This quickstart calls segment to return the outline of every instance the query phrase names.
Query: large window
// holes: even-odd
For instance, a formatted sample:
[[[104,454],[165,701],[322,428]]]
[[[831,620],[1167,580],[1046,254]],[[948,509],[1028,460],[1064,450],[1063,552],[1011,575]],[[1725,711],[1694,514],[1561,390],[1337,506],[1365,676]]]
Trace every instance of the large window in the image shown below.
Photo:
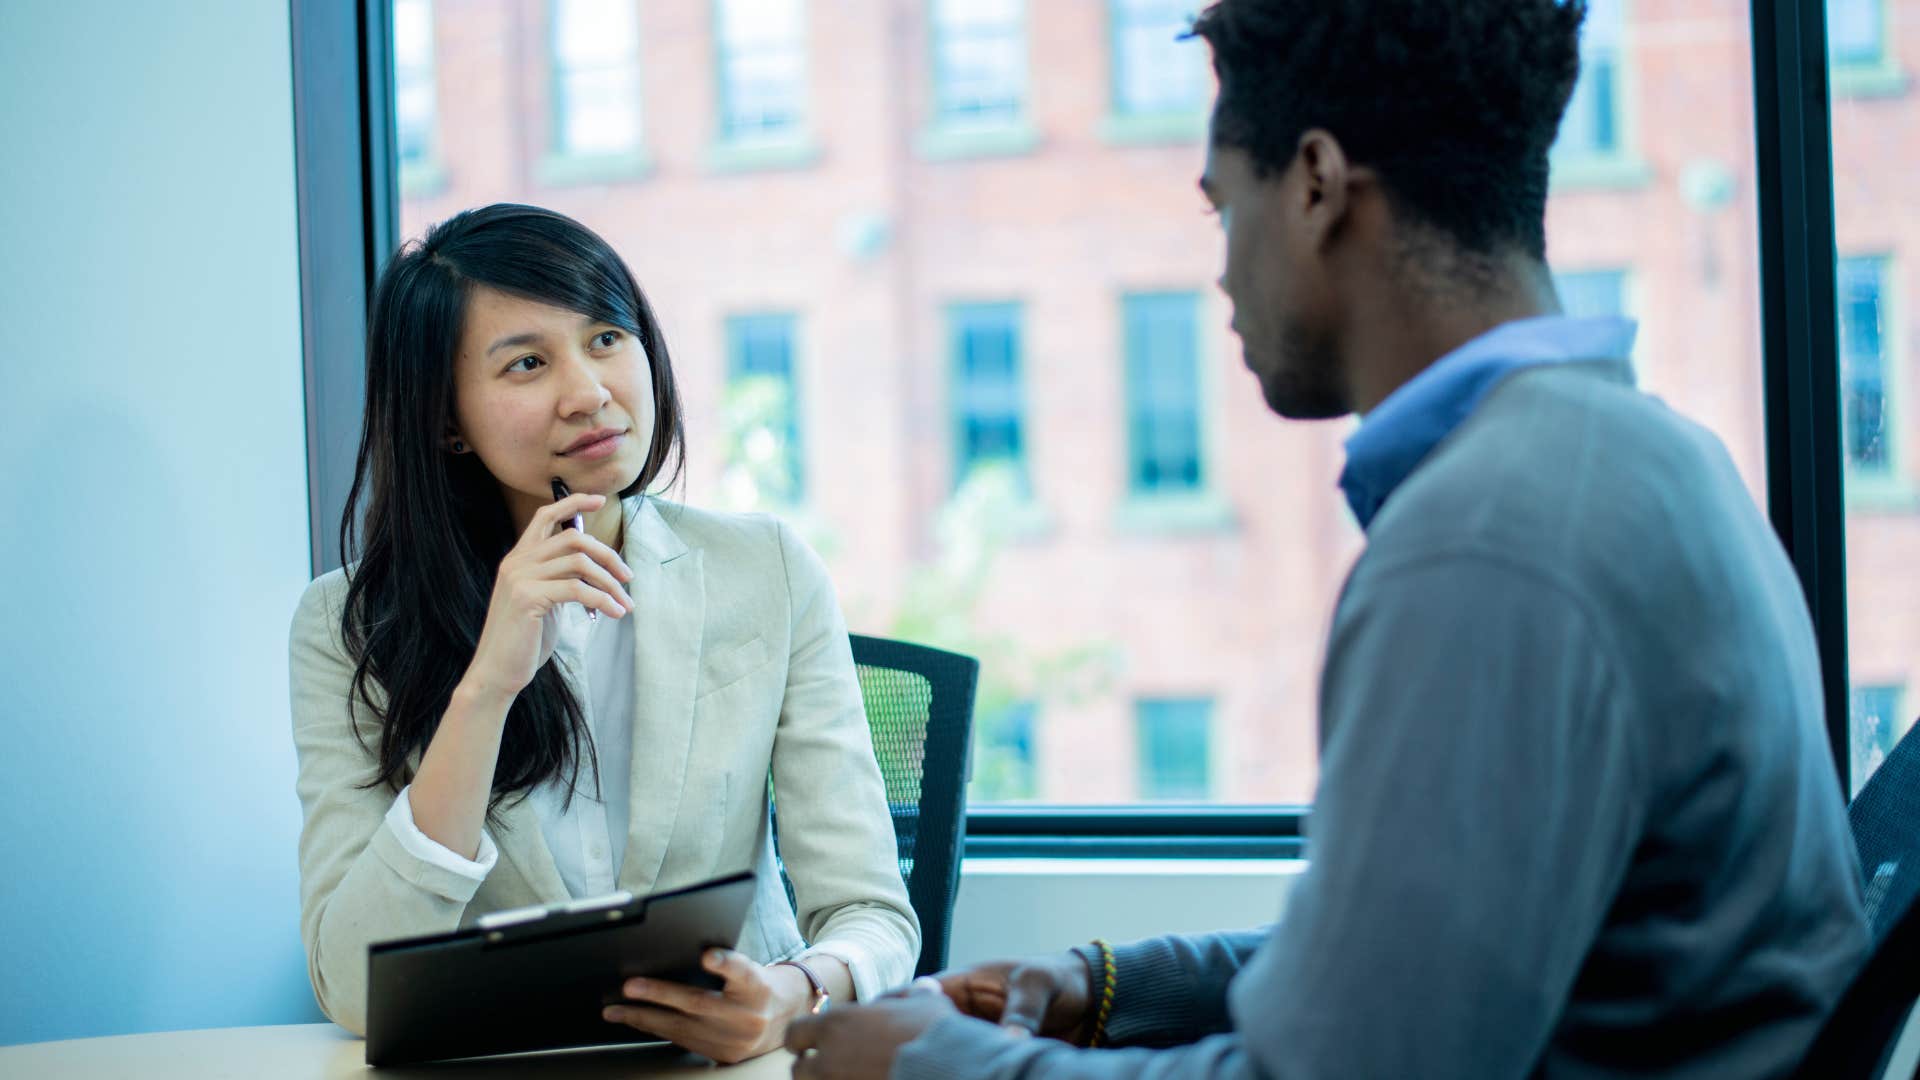
[[[720,94],[720,138],[732,141],[772,140],[798,137],[805,122],[807,96],[806,7],[804,0],[716,0],[716,39]]]
[[[1199,345],[1197,320],[1200,298],[1196,293],[1136,294],[1123,299],[1125,334],[1128,428],[1128,484],[1131,495],[1147,497],[1198,491],[1205,481],[1198,362]]]
[[[552,0],[552,148],[557,155],[570,157],[626,155],[639,150],[641,134],[641,97],[637,0]]]
[[[1006,125],[1022,120],[1026,107],[1028,63],[1025,0],[931,0],[936,124],[960,127]]]
[[[1106,136],[1131,109],[1146,116],[1185,95],[1185,74],[1155,67],[1180,27],[1161,3],[878,0],[855,19],[839,4],[608,1],[451,5],[431,7],[441,86],[437,120],[440,192],[402,191],[398,234],[409,238],[460,208],[506,199],[550,205],[601,231],[628,260],[663,325],[686,408],[688,465],[675,500],[783,513],[823,556],[855,632],[910,638],[982,658],[975,801],[1078,806],[1192,801],[1267,807],[1306,804],[1317,784],[1315,685],[1335,596],[1362,543],[1335,485],[1347,426],[1283,423],[1265,409],[1217,291],[1224,245],[1197,192],[1198,145],[1140,148]],[[1653,392],[1723,441],[1756,503],[1768,498],[1758,196],[1749,12],[1628,0],[1595,0],[1582,79],[1554,157],[1546,248],[1568,310],[1640,320],[1636,362],[1657,358]],[[1920,207],[1908,160],[1918,94],[1843,100],[1834,114],[1839,237],[1843,307],[1832,331],[1850,392],[1830,423],[1849,448],[1849,647],[1860,686],[1920,686],[1920,580],[1904,570],[1920,547],[1911,400],[1915,331],[1909,254],[1920,242]],[[548,183],[540,159],[560,148],[591,156],[643,143],[656,168],[609,182]],[[751,143],[798,123],[821,152],[780,170],[714,168],[716,144]],[[997,126],[1043,130],[1012,157],[973,153]],[[1897,21],[1881,21],[1883,65],[1907,63]],[[956,125],[965,137],[927,154],[930,133]]]

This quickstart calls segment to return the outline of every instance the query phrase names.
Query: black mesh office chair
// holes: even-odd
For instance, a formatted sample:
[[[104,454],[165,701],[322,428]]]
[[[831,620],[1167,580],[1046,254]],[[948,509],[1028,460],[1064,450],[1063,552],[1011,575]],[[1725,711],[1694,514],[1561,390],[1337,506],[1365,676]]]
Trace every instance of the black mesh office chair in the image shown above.
[[[1920,891],[1920,724],[1916,724],[1900,741],[1849,805],[1849,818],[1864,876],[1866,909],[1873,950],[1821,1032],[1797,1074],[1806,1080],[1877,1080],[1882,1077],[1909,1014],[1920,995],[1920,906],[1914,903]]]
[[[915,974],[930,974],[945,967],[964,836],[966,788],[969,774],[971,727],[979,665],[973,658],[920,645],[852,634],[851,644],[865,708],[897,838],[897,860],[913,908],[922,926],[922,947]]]

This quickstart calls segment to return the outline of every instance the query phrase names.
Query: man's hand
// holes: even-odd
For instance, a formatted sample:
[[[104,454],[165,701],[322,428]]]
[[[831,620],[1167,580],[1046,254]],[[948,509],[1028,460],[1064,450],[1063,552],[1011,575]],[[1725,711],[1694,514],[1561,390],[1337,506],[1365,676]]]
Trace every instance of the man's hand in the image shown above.
[[[837,1006],[822,1014],[797,1017],[787,1029],[786,1048],[796,1056],[793,1069],[794,1080],[886,1080],[899,1049],[944,1017],[955,1014],[952,1003],[926,980],[917,980],[904,994],[882,998],[870,1004]]]
[[[1092,976],[1084,960],[1076,953],[1066,952],[1019,961],[992,962],[935,976],[944,992],[963,1013],[1024,1034],[1045,1036],[1084,1045],[1090,1035],[1093,1018],[1089,1005],[1092,997]]]

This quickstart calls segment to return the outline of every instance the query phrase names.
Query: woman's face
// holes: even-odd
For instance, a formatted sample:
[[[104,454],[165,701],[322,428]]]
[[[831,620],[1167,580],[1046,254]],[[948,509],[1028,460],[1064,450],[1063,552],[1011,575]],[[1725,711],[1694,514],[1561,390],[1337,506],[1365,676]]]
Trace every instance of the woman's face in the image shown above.
[[[614,495],[636,481],[646,462],[656,416],[647,354],[634,334],[572,311],[475,285],[470,295],[454,369],[454,435],[476,454],[499,484],[515,521],[524,524],[536,507],[552,501],[551,478],[560,477],[573,492]]]

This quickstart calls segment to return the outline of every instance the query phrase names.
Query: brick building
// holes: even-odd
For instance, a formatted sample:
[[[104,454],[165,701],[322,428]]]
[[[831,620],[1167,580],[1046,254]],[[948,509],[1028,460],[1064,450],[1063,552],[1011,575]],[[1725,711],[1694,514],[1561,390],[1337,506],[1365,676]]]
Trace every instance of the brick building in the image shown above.
[[[1307,801],[1313,791],[1315,678],[1331,602],[1361,540],[1334,486],[1349,422],[1291,425],[1268,414],[1226,325],[1219,232],[1196,189],[1212,82],[1202,45],[1174,40],[1192,0],[396,0],[395,68],[405,236],[461,208],[499,200],[535,202],[579,217],[628,257],[662,319],[689,409],[688,502],[775,510],[797,521],[828,559],[855,630],[908,634],[980,653],[989,663],[975,797],[1077,802],[1164,800]],[[1746,6],[1721,0],[1594,0],[1583,80],[1557,148],[1548,245],[1570,310],[1625,312],[1643,321],[1639,361],[1647,387],[1723,436],[1757,496],[1764,493],[1751,80]],[[1910,0],[1833,0],[1843,359],[1849,391],[1851,642],[1862,768],[1919,702],[1920,610],[1920,525],[1916,291],[1902,254],[1920,251],[1920,193],[1910,181],[1920,116],[1907,74],[1920,59],[1920,5]]]

